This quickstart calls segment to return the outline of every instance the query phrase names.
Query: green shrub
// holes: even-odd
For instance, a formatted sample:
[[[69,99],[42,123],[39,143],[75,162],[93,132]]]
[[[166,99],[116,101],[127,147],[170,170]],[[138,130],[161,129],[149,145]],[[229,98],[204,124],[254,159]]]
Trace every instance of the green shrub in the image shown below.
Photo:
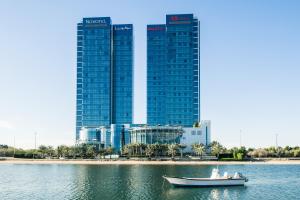
[[[236,158],[238,160],[243,160],[244,156],[244,154],[242,153],[237,153]]]
[[[296,150],[294,150],[293,155],[294,153],[294,157],[300,157],[300,150],[298,149]]]

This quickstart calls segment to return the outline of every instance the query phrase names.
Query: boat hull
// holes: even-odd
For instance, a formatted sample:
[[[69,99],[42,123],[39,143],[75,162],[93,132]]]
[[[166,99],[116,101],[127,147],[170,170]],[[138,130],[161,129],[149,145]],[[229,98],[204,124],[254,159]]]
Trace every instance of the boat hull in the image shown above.
[[[168,177],[164,176],[163,178],[164,178],[171,184],[175,186],[182,187],[206,187],[225,186],[242,186],[245,184],[246,180],[244,179],[219,179],[199,178],[186,178]]]

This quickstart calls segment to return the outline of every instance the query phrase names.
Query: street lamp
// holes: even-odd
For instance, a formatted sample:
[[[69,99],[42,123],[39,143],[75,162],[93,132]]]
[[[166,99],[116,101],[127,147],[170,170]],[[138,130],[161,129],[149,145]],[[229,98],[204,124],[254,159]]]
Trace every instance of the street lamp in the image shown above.
[[[15,135],[14,138],[14,151],[13,156],[15,159]]]
[[[242,137],[242,130],[240,128],[240,138],[239,136],[240,142],[240,147],[243,145],[241,144],[242,142],[241,143]]]
[[[34,134],[35,138],[34,139],[35,145],[33,153],[33,159],[34,159],[36,148],[36,139],[37,133],[35,132]]]
[[[276,132],[275,136],[276,140],[275,146],[276,144],[275,148],[276,147],[277,150],[278,146],[278,134]]]

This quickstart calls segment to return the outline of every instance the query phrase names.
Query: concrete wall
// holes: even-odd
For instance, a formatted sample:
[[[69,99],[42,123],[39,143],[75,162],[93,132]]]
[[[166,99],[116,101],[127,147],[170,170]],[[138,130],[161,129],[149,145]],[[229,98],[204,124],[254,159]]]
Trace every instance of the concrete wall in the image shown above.
[[[184,150],[184,152],[192,152],[192,145],[195,144],[201,144],[201,143],[207,146],[208,145],[211,143],[211,122],[208,120],[204,120],[200,122],[199,127],[187,127],[183,128],[184,131],[182,136],[180,140],[180,144],[183,144],[187,146]]]

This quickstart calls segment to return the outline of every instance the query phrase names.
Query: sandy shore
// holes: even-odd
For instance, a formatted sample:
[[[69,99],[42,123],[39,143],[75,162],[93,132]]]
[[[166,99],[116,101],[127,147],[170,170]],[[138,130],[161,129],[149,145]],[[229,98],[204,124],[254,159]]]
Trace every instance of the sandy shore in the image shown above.
[[[254,165],[259,164],[257,165],[266,164],[275,164],[286,165],[284,164],[300,165],[300,160],[288,160],[284,159],[278,160],[280,159],[275,159],[259,161],[146,161],[124,160],[109,161],[99,160],[70,160],[48,159],[42,160],[26,159],[3,159],[5,160],[0,160],[0,164],[67,164],[90,165],[245,165],[252,164]]]

